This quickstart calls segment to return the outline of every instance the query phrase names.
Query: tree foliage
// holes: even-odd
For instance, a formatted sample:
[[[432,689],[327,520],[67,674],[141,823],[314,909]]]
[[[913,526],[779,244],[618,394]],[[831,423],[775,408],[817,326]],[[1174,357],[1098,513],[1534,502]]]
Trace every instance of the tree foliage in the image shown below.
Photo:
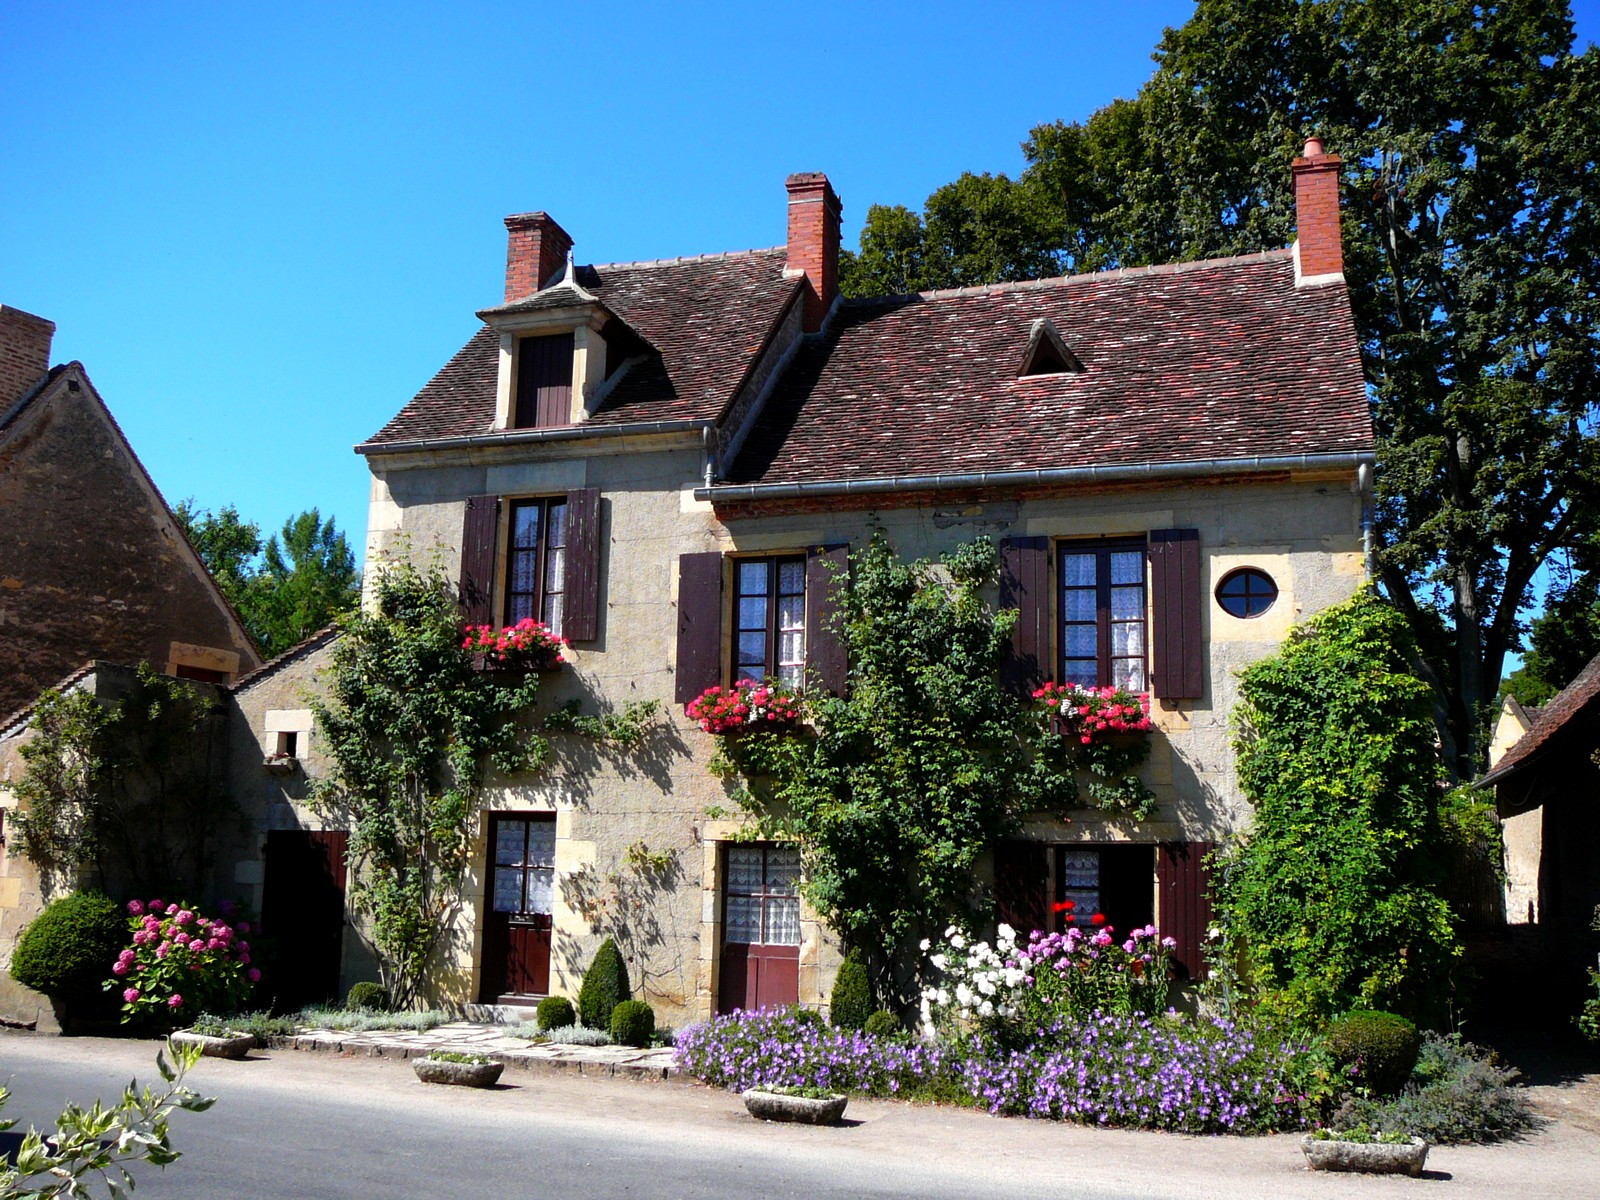
[[[222,786],[224,745],[221,710],[206,689],[161,674],[146,663],[139,667],[126,694],[107,704],[85,689],[47,690],[34,706],[29,727],[32,735],[19,749],[25,768],[15,788],[20,808],[11,816],[21,852],[38,869],[46,896],[73,882],[82,866],[92,866],[108,888],[146,893],[199,888],[209,862],[221,821],[234,807]]]
[[[1452,772],[1469,776],[1482,763],[1482,728],[1539,567],[1593,524],[1600,486],[1594,407],[1600,392],[1600,171],[1600,49],[1573,56],[1571,13],[1555,0],[1488,6],[1457,0],[1200,0],[1192,20],[1162,37],[1156,74],[1134,99],[1113,102],[1084,121],[1035,127],[1023,147],[1027,165],[1016,181],[968,175],[930,195],[924,215],[874,206],[842,278],[849,293],[875,294],[1251,252],[1289,244],[1295,224],[1288,163],[1309,134],[1321,134],[1345,162],[1342,191],[1347,276],[1362,343],[1380,447],[1377,508],[1384,591],[1406,614]]]
[[[1426,685],[1408,669],[1409,632],[1397,611],[1366,590],[1344,604],[1324,611],[1294,633],[1278,654],[1242,671],[1236,742],[1240,785],[1255,809],[1251,829],[1218,872],[1218,908],[1231,943],[1242,948],[1257,984],[1299,1014],[1327,1016],[1355,1006],[1437,1017],[1457,948],[1450,909],[1439,893],[1446,851],[1438,813],[1440,771]]]
[[[850,555],[849,580],[834,583],[840,609],[837,631],[848,649],[848,694],[808,700],[815,736],[799,736],[757,728],[723,737],[714,768],[736,782],[735,795],[764,835],[796,843],[802,853],[805,895],[815,909],[878,973],[885,997],[906,985],[888,975],[898,947],[951,922],[988,916],[975,877],[980,862],[1026,813],[1065,810],[1076,801],[1075,758],[1034,706],[1003,688],[998,671],[1017,612],[994,610],[983,598],[998,576],[999,553],[987,538],[945,554],[941,565],[899,560],[881,530]]]
[[[315,507],[286,520],[281,530],[262,541],[259,525],[244,520],[231,504],[213,513],[184,500],[173,512],[223,593],[239,614],[251,636],[268,656],[279,654],[328,624],[359,601],[360,579],[351,547],[331,516],[324,521]]]

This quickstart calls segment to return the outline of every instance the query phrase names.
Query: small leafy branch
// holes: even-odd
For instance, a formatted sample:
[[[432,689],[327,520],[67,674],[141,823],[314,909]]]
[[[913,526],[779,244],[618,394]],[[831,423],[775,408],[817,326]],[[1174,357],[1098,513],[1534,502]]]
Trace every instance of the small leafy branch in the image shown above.
[[[54,1133],[48,1138],[31,1128],[10,1164],[0,1159],[0,1197],[4,1200],[46,1200],[59,1197],[89,1197],[88,1185],[97,1179],[113,1198],[129,1194],[136,1184],[127,1167],[140,1160],[164,1167],[181,1157],[170,1143],[169,1118],[174,1110],[204,1112],[216,1101],[199,1095],[183,1083],[185,1075],[200,1060],[201,1047],[168,1044],[157,1055],[157,1067],[167,1086],[164,1090],[140,1089],[134,1080],[116,1104],[108,1107],[98,1100],[88,1109],[70,1103],[57,1119]],[[0,1119],[0,1132],[14,1127],[15,1121]],[[0,1108],[10,1096],[0,1087]]]

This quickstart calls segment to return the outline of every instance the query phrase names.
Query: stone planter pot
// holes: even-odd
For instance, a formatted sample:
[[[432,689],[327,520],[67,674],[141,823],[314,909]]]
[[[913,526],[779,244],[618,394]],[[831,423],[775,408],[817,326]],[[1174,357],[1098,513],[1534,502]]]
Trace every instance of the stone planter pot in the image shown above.
[[[497,1060],[486,1063],[462,1063],[422,1057],[412,1060],[413,1069],[419,1080],[425,1083],[429,1083],[484,1088],[492,1086],[499,1079],[505,1065]]]
[[[178,1030],[169,1035],[172,1042],[184,1045],[199,1045],[202,1055],[230,1059],[243,1059],[255,1045],[255,1037],[249,1033],[220,1036],[202,1034],[187,1030]]]
[[[823,1099],[818,1099],[789,1095],[757,1089],[750,1089],[741,1094],[750,1115],[762,1120],[815,1124],[836,1124],[846,1109],[848,1096],[836,1095]]]
[[[1350,1142],[1328,1139],[1317,1139],[1307,1134],[1300,1141],[1310,1170],[1421,1175],[1430,1144],[1422,1138],[1412,1137],[1408,1143],[1393,1144]]]

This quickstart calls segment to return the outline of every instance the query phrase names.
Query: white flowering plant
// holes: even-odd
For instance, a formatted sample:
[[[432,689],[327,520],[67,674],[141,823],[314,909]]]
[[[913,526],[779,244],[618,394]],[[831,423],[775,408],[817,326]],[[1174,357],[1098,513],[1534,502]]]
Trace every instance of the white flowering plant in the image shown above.
[[[1063,1020],[1098,1014],[1158,1013],[1165,1008],[1171,980],[1173,938],[1160,936],[1154,925],[1137,928],[1119,942],[1111,925],[1101,924],[1087,931],[1072,925],[1063,933],[1033,932],[1023,944],[1012,927],[1001,922],[993,945],[955,926],[946,928],[943,945],[935,952],[927,939],[921,944],[937,983],[922,990],[921,1021],[924,1033],[932,1039],[942,1031],[967,1029],[1001,1041],[1014,1041],[1013,1033],[1028,1039]]]

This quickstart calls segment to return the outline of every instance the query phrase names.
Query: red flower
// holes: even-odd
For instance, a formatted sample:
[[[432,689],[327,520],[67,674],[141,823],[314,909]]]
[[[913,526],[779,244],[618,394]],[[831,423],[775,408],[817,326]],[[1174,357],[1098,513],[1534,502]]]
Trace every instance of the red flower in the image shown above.
[[[1097,927],[1105,925],[1107,919],[1102,912],[1095,912],[1091,919],[1091,923]]]
[[[1071,900],[1064,900],[1053,905],[1051,910],[1058,913],[1063,912],[1071,912],[1075,907],[1075,903]]]

